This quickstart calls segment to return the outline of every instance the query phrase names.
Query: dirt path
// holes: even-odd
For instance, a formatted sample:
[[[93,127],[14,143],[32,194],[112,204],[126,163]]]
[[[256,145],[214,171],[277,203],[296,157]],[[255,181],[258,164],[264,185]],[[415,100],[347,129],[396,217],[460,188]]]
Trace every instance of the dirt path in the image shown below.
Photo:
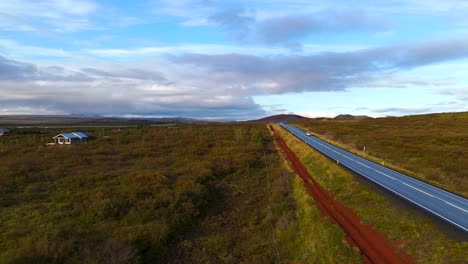
[[[369,225],[361,224],[360,218],[350,209],[345,207],[344,205],[334,200],[332,196],[323,189],[313,178],[307,170],[302,164],[297,156],[288,147],[282,138],[275,132],[274,128],[270,124],[269,128],[274,134],[275,139],[278,145],[283,151],[293,167],[295,173],[303,179],[307,192],[316,200],[317,204],[324,216],[329,216],[333,222],[339,225],[345,232],[350,243],[358,247],[365,263],[413,263],[412,259],[403,252],[399,251],[393,246],[385,235],[376,231]]]

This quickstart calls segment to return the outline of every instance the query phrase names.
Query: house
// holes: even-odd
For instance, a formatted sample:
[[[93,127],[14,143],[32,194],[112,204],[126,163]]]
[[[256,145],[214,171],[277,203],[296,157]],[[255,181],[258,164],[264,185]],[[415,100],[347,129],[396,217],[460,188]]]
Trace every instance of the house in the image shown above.
[[[0,128],[0,136],[2,136],[11,132],[9,129],[4,128]]]
[[[55,142],[55,144],[71,144],[87,142],[89,141],[89,136],[82,132],[70,132],[72,133],[68,133],[60,134],[54,137],[53,138]]]

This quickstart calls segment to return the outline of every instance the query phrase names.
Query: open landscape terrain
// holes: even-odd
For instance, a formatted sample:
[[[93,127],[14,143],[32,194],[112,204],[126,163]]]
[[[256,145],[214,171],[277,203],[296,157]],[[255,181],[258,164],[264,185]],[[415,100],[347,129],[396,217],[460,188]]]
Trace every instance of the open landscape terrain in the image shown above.
[[[301,261],[312,262],[329,262],[334,259],[352,263],[360,260],[357,251],[344,242],[344,234],[320,215],[298,180],[284,166],[266,126],[252,125],[227,125],[125,128],[118,132],[109,128],[87,128],[87,132],[96,138],[88,143],[68,146],[45,146],[59,130],[37,129],[19,129],[6,136],[0,137],[0,204],[0,263],[151,263],[157,262],[232,263],[242,262],[261,263]]]
[[[348,242],[344,232],[323,215],[313,199],[308,195],[300,178],[292,173],[264,123],[124,127],[120,130],[104,127],[74,127],[93,136],[89,143],[64,146],[44,146],[57,134],[63,132],[63,128],[16,128],[8,135],[0,137],[0,204],[0,258],[2,263],[149,263],[156,261],[166,263],[290,263],[356,263],[362,260],[358,250]],[[276,126],[278,132],[298,155],[319,183],[339,201],[356,212],[364,223],[385,235],[400,250],[411,256],[416,263],[443,263],[445,259],[457,264],[465,262],[468,243],[450,240],[429,221],[411,211],[401,207],[369,186],[356,181],[350,173],[304,145],[293,136]],[[310,120],[298,122],[319,122]]]
[[[354,211],[361,219],[362,223],[370,225],[376,230],[384,234],[401,250],[412,256],[415,263],[463,263],[468,261],[468,257],[465,253],[468,249],[468,243],[465,238],[460,242],[447,237],[433,222],[413,209],[385,195],[374,186],[364,183],[352,173],[314,150],[285,130],[277,129],[278,133],[284,138],[287,144],[299,157],[316,181],[338,201]]]
[[[310,119],[294,122],[300,127],[315,133],[322,138],[337,143],[341,146],[367,158],[371,159],[379,163],[383,162],[389,166],[452,192],[468,197],[468,112],[460,113],[435,114],[399,117],[354,120]]]
[[[127,1],[81,0],[0,0],[0,264],[34,264],[259,263],[378,264],[383,263],[468,264],[468,37],[468,1],[453,0],[387,0],[371,1],[315,0],[139,0]]]

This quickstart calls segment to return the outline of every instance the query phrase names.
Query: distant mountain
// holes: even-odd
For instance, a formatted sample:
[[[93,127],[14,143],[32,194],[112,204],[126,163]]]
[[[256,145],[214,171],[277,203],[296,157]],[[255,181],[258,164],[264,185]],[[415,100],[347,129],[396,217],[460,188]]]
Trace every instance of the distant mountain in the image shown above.
[[[165,124],[191,124],[220,122],[219,121],[203,120],[179,117],[163,118],[146,118],[142,117],[136,118],[107,117],[99,116],[83,116],[61,115],[0,115],[0,125],[9,126],[13,125],[18,126],[34,126],[57,125],[73,125],[77,126],[82,125],[138,125]]]
[[[270,123],[287,122],[291,122],[303,119],[307,119],[308,118],[303,116],[291,114],[278,114],[280,115],[276,115],[265,117],[260,119],[247,121],[248,122],[259,122]]]
[[[357,120],[366,119],[373,118],[365,115],[356,115],[356,116],[348,114],[341,114],[337,116],[333,119],[340,120]]]

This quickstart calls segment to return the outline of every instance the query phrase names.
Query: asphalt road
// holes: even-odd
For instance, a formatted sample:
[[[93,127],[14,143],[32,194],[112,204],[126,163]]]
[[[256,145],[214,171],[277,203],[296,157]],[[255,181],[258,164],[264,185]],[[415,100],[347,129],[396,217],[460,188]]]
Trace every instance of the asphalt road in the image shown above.
[[[288,124],[280,124],[280,126],[290,132],[310,146],[317,150],[326,156],[336,161],[341,165],[377,184],[400,197],[416,205],[440,218],[466,232],[468,232],[468,200],[464,198],[448,192],[428,184],[365,159],[326,142],[314,136],[307,136],[305,131]]]

